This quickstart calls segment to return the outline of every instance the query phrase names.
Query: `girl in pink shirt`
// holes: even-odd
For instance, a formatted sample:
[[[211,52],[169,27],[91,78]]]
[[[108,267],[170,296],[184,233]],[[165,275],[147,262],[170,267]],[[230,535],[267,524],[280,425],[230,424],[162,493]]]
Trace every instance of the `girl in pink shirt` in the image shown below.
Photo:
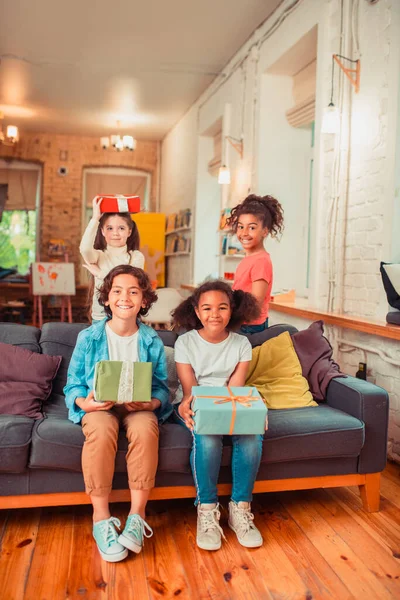
[[[261,313],[258,319],[242,326],[241,331],[245,333],[253,333],[262,331],[268,327],[268,311],[272,288],[273,276],[273,269],[270,256],[264,247],[264,239],[269,235],[274,238],[283,231],[283,209],[279,201],[268,195],[263,197],[251,194],[241,203],[232,209],[231,217],[226,222],[236,234],[245,251],[245,257],[239,264],[235,274],[233,289],[252,293],[257,299],[261,308]]]

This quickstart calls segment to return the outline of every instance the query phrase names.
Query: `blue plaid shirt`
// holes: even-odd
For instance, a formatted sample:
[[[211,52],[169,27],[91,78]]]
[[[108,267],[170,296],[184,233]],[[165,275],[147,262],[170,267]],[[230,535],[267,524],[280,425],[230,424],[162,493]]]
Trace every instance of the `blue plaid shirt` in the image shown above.
[[[79,424],[86,413],[76,405],[75,400],[79,397],[86,397],[93,388],[94,374],[96,363],[102,360],[109,360],[107,337],[105,327],[107,319],[95,323],[79,333],[76,345],[72,355],[68,370],[67,383],[64,388],[65,400],[69,412],[68,417],[73,422]],[[155,412],[160,423],[164,422],[172,412],[172,407],[169,401],[169,390],[167,384],[167,373],[166,360],[163,342],[156,332],[150,327],[139,322],[138,356],[140,362],[153,362],[152,397],[160,400],[161,405]]]

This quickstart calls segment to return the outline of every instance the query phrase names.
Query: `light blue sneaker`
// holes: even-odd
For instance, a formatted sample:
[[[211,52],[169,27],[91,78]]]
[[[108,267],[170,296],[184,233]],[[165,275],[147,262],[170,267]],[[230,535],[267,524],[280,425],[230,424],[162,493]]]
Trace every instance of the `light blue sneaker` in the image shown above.
[[[121,535],[119,536],[118,541],[123,546],[136,553],[140,553],[143,547],[144,537],[149,538],[153,535],[153,531],[149,525],[137,513],[132,515],[129,515],[124,529]],[[148,533],[145,533],[147,529]]]
[[[118,542],[118,533],[116,530],[116,526],[119,530],[121,525],[120,520],[114,517],[100,521],[93,524],[93,536],[96,542],[100,554],[103,559],[108,562],[117,562],[123,560],[128,554],[127,549]]]

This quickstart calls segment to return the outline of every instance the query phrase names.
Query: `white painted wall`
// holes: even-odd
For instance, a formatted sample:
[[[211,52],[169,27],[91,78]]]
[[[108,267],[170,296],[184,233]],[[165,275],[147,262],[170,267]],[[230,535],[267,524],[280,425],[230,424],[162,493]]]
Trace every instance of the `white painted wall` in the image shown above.
[[[162,146],[161,204],[165,213],[185,206],[182,189],[189,193],[196,206],[195,262],[199,259],[209,239],[204,233],[217,230],[213,215],[197,205],[201,200],[200,191],[213,189],[205,174],[205,154],[196,150],[200,147],[199,137],[222,115],[227,104],[231,105],[230,136],[244,136],[244,154],[242,162],[235,150],[228,148],[227,157],[232,173],[232,183],[227,193],[227,202],[231,207],[244,198],[249,189],[257,193],[272,193],[282,200],[285,211],[286,227],[282,242],[269,244],[275,268],[275,282],[283,287],[302,286],[294,258],[301,257],[304,243],[301,225],[297,226],[302,215],[303,189],[305,184],[301,160],[306,138],[290,130],[283,117],[289,96],[288,82],[283,78],[276,78],[273,84],[267,69],[316,25],[318,30],[313,197],[310,305],[326,309],[330,287],[333,308],[352,314],[369,317],[383,317],[387,304],[379,274],[379,261],[400,260],[400,112],[399,108],[400,72],[400,1],[382,0],[372,5],[362,0],[303,0],[294,5],[292,0],[284,0],[275,12],[238,51],[211,86],[164,140]],[[361,84],[358,96],[347,80],[336,71],[334,101],[338,103],[338,85],[341,78],[343,87],[342,137],[324,136],[320,133],[323,111],[330,101],[332,53],[342,53],[354,57],[356,49],[352,34],[351,14],[353,5],[357,8],[359,46],[361,61]],[[400,394],[400,368],[386,364],[371,351],[366,357],[373,378],[390,391],[391,411],[390,433],[392,457],[400,457]],[[398,356],[397,344],[384,339],[331,328],[327,335],[377,346],[391,356]],[[344,370],[352,373],[360,358],[356,352],[339,352],[338,360]],[[207,256],[211,264],[196,272],[196,277],[213,269],[213,261]],[[338,186],[332,186],[335,163],[339,170]],[[336,223],[329,218],[331,206],[337,216]],[[340,29],[341,21],[345,27],[342,35]],[[328,254],[329,238],[332,251]],[[285,143],[291,148],[285,153]],[[279,116],[279,102],[283,110]],[[275,114],[268,118],[268,110]]]

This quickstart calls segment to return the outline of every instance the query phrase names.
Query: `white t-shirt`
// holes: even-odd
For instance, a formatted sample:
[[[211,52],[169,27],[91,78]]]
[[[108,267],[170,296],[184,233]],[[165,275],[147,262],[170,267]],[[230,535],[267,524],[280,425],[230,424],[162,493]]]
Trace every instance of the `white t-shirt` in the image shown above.
[[[175,361],[178,363],[190,364],[192,366],[198,385],[211,386],[225,386],[236,367],[239,362],[251,361],[252,357],[252,348],[248,339],[244,336],[237,333],[231,332],[225,340],[219,343],[211,343],[203,339],[197,330],[192,330],[180,336],[179,336],[175,343]],[[177,394],[177,401],[181,400],[183,394]]]
[[[121,336],[112,331],[108,323],[105,326],[110,360],[117,361],[128,361],[133,362],[138,361],[138,342],[139,330],[134,334],[130,336]]]

